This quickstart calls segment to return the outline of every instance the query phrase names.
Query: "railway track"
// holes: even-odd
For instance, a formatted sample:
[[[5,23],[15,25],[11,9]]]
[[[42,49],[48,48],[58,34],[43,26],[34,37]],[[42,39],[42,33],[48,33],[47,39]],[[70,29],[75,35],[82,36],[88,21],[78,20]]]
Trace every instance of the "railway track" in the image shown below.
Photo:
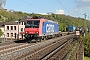
[[[47,46],[44,48],[37,51],[32,54],[28,54],[28,55],[20,59],[21,60],[33,60],[31,59],[36,60],[47,60],[51,58],[51,60],[53,59],[51,57],[60,50],[62,50],[62,49],[65,45],[69,43],[69,45],[71,41],[72,43],[72,40],[70,40],[71,38],[68,39],[61,39],[64,41],[58,41],[48,46]],[[64,56],[64,55],[63,54],[63,56]],[[56,58],[55,57],[55,59],[56,59]]]
[[[22,60],[37,59],[46,59],[46,56],[48,60],[48,55],[56,53],[59,49],[60,47],[60,49],[65,45],[69,43],[69,42],[73,40],[69,40],[72,39],[74,35],[67,35],[69,36],[58,37],[56,40],[56,38],[48,40],[42,41],[44,42],[35,43],[27,44],[29,43],[16,44],[18,43],[8,45],[6,46],[0,46],[1,47],[0,50],[0,60],[7,60],[8,57],[8,60]],[[56,50],[55,51],[55,52],[52,51]],[[51,53],[52,52],[54,53]]]
[[[13,44],[11,45],[5,46],[0,48],[0,55],[3,55],[8,53],[11,52],[21,49],[23,49],[25,47],[31,46],[28,44]]]

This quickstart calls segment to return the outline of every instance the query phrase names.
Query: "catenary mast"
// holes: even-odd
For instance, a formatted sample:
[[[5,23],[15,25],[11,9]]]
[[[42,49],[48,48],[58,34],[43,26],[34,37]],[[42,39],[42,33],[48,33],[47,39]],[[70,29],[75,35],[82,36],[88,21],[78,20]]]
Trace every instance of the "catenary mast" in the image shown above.
[[[3,4],[5,7],[6,1],[7,0],[0,0],[0,10],[2,7]]]

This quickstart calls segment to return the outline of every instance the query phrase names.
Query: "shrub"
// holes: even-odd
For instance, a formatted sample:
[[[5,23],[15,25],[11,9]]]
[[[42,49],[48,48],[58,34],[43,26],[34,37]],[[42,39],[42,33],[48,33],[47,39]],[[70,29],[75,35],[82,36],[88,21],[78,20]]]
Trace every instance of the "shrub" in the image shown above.
[[[86,35],[85,37],[81,37],[82,41],[83,39],[84,47],[84,52],[85,56],[86,56],[90,57],[90,35]]]
[[[3,34],[1,30],[0,32],[0,36]]]

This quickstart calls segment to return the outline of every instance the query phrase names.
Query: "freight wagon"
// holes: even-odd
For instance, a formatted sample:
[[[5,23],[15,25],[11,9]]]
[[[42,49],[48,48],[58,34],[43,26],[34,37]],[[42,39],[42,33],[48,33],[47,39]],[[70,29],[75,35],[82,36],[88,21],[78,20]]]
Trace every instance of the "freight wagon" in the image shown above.
[[[67,27],[68,31],[69,32],[75,32],[76,28],[75,26],[69,26]]]

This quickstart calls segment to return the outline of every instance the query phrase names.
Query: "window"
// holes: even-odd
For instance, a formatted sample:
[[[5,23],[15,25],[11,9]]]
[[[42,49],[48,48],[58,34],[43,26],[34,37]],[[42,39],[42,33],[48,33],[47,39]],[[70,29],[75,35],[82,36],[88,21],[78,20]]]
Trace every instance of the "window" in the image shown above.
[[[16,30],[16,26],[14,26],[14,30]]]
[[[11,33],[11,37],[13,37],[13,33]]]
[[[23,28],[21,28],[21,31],[23,31]]]
[[[22,25],[24,25],[24,22],[22,22]]]
[[[9,33],[7,33],[7,37],[9,37]]]
[[[9,26],[7,26],[7,30],[9,30]]]
[[[14,36],[16,40],[16,33],[14,33]]]
[[[29,20],[31,21],[27,21],[25,27],[28,28],[39,28],[40,21],[38,20]]]
[[[13,26],[11,26],[11,30],[13,30]]]

